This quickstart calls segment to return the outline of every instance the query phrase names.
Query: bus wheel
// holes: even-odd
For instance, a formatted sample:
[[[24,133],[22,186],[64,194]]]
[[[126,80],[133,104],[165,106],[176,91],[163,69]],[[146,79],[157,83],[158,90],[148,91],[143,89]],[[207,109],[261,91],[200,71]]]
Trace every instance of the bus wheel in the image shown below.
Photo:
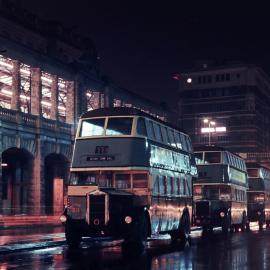
[[[259,227],[259,230],[263,230],[264,219],[262,215],[260,216],[259,217],[258,223]]]
[[[132,229],[130,233],[124,240],[124,242],[122,246],[124,249],[131,248],[137,248],[141,249],[143,246],[143,242],[147,239],[148,233],[148,224],[147,219],[145,213],[140,213],[137,218],[137,220]]]
[[[222,223],[222,232],[225,234],[227,234],[229,230],[231,227],[231,220],[229,216],[226,216],[226,219],[225,217]]]
[[[242,232],[246,231],[247,227],[247,219],[246,212],[243,212],[242,222],[240,226]]]
[[[179,232],[179,236],[180,240],[184,242],[188,241],[191,229],[190,218],[190,216],[188,211],[186,208],[186,212],[184,209],[184,212],[182,216],[180,221]]]
[[[69,247],[73,249],[78,248],[81,242],[82,237],[80,233],[69,224],[66,224],[65,229],[65,233],[66,241]]]
[[[270,226],[270,222],[268,221],[266,221],[266,228],[269,228]]]

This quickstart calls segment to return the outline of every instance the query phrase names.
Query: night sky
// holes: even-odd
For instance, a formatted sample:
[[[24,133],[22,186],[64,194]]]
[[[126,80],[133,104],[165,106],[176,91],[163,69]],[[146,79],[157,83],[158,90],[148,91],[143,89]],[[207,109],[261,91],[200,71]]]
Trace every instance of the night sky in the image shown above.
[[[102,73],[107,75],[121,86],[159,102],[165,102],[172,104],[175,99],[177,90],[177,81],[172,79],[173,75],[193,66],[194,62],[202,60],[213,60],[221,64],[227,61],[237,61],[256,64],[264,68],[266,72],[270,71],[270,18],[268,8],[259,5],[259,0],[250,5],[246,2],[236,4],[237,1],[206,1],[163,1],[104,1],[78,0],[74,1],[56,0],[37,1],[33,0],[21,0],[21,5],[43,18],[56,20],[69,27],[75,27],[81,34],[91,37],[96,45],[100,57]]]

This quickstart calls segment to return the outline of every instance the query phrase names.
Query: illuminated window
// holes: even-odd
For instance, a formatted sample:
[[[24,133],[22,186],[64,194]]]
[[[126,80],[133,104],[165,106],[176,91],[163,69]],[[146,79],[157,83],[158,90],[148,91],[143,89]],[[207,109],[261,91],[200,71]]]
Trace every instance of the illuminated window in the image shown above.
[[[114,98],[113,107],[121,107],[121,100],[117,99],[115,99]]]
[[[6,108],[10,109],[11,107],[12,87],[12,76],[13,64],[11,59],[3,57],[4,56],[0,55],[0,107]]]
[[[25,113],[30,113],[31,107],[31,77],[30,66],[23,64],[21,64],[20,67],[20,110]]]
[[[61,78],[59,78],[58,81],[58,116],[60,121],[65,121],[66,119],[66,108],[67,98],[68,84],[69,82],[64,80]]]
[[[103,107],[104,107],[104,95],[99,92],[96,91],[91,89],[87,89],[86,91],[87,107],[87,111],[89,111]]]
[[[42,116],[45,118],[50,118],[51,116],[51,101],[52,75],[48,73],[46,73],[42,71],[41,80],[42,95],[41,96],[41,104]]]

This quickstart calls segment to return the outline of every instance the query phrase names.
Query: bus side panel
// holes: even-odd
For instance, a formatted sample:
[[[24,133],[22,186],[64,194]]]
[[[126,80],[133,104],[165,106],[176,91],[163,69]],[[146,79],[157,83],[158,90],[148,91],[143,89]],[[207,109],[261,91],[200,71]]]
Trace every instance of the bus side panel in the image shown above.
[[[231,223],[234,224],[241,224],[243,220],[243,213],[246,212],[247,214],[247,203],[245,202],[236,201],[232,201],[231,210]]]
[[[270,221],[270,194],[267,192],[265,192],[265,213],[266,221]]]

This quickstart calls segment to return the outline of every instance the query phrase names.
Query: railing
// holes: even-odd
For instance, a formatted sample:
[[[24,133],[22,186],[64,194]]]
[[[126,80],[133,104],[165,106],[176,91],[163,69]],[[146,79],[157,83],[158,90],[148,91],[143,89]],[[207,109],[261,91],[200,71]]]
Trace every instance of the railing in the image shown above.
[[[20,118],[19,116],[20,120],[19,119],[20,123],[26,126],[36,127],[37,123],[37,117],[33,115],[28,114],[20,113]]]
[[[17,111],[11,110],[5,108],[1,108],[0,106],[0,118],[1,120],[11,122],[16,123],[17,119],[16,115]]]
[[[0,107],[0,121],[3,121],[9,123],[15,124],[22,125],[26,127],[38,128],[38,120],[40,119],[40,128],[48,131],[57,132],[69,135],[73,134],[72,133],[72,126],[73,125],[62,122],[54,120],[43,118],[44,117],[40,118],[38,116],[33,115],[13,110]]]

